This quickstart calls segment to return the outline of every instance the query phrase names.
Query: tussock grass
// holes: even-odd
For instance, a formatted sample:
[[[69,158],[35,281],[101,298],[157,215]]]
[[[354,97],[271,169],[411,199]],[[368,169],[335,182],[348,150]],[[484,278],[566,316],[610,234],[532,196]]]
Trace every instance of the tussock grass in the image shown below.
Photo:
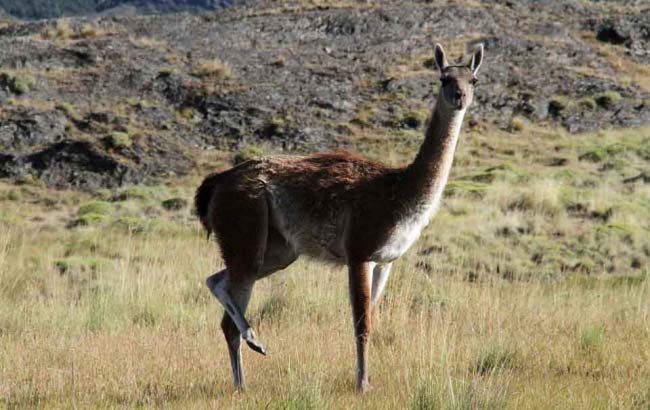
[[[61,41],[66,40],[73,35],[73,31],[69,20],[63,18],[56,20],[54,26],[51,26],[45,29],[41,32],[41,38],[45,40],[57,40]]]
[[[208,78],[217,81],[225,81],[232,77],[233,73],[230,65],[218,59],[202,59],[193,62],[191,73],[194,76],[202,78]]]
[[[36,79],[31,75],[27,73],[21,73],[6,71],[2,71],[0,74],[0,84],[5,87],[10,91],[15,94],[19,95],[26,94],[36,86]]]
[[[611,132],[576,137],[540,130],[531,124],[519,133],[468,133],[461,142],[446,197],[439,214],[410,252],[395,264],[371,335],[370,380],[375,390],[360,398],[354,394],[354,344],[345,270],[301,259],[285,271],[258,282],[247,316],[270,352],[265,358],[243,349],[248,392],[233,393],[228,357],[219,326],[222,310],[203,285],[206,276],[222,267],[213,242],[206,240],[188,206],[169,212],[161,203],[172,198],[190,200],[199,175],[169,185],[128,187],[89,193],[51,191],[39,185],[0,186],[0,406],[57,408],[154,407],[189,408],[378,408],[447,409],[646,408],[650,394],[650,234],[650,186],[641,179],[622,183],[647,168],[645,144],[648,129]],[[601,161],[578,160],[582,154],[620,143],[624,149],[607,149]],[[379,156],[390,148],[402,153],[414,149],[409,145],[395,146],[396,137],[370,153]],[[69,222],[86,215],[101,215],[101,221],[68,229]],[[604,163],[621,160],[621,167],[602,167]],[[550,155],[567,159],[561,163],[548,161]],[[359,133],[358,145],[371,144]]]
[[[237,165],[246,161],[264,156],[267,150],[262,146],[254,144],[246,144],[245,146],[235,152],[232,158],[232,164]]]
[[[110,146],[117,149],[123,149],[131,147],[133,142],[129,134],[125,132],[113,131],[108,135],[107,140]]]

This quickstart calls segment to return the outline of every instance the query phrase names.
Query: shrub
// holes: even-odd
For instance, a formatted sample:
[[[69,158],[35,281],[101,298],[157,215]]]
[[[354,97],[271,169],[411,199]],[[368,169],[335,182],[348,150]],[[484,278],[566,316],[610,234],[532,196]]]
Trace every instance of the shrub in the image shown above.
[[[87,38],[96,37],[100,32],[100,30],[94,25],[90,23],[85,23],[81,28],[79,32],[79,37],[82,38]]]
[[[151,327],[155,326],[156,322],[158,321],[156,315],[151,309],[146,307],[142,307],[135,312],[132,317],[132,322],[136,325],[142,327]]]
[[[107,217],[106,215],[90,212],[80,216],[73,221],[71,225],[74,226],[88,226],[96,224],[104,221]]]
[[[114,226],[125,230],[130,232],[137,233],[141,233],[146,231],[149,227],[149,223],[145,220],[135,217],[131,217],[127,216],[120,218],[114,222]]]
[[[32,89],[36,83],[34,77],[27,75],[18,75],[13,78],[11,87],[12,91],[17,94],[22,94],[26,93]]]
[[[596,109],[597,105],[596,101],[592,98],[583,98],[578,101],[578,105],[583,108],[591,110]]]
[[[108,142],[111,147],[118,149],[128,148],[132,146],[132,141],[128,133],[116,131],[113,131],[108,137]]]
[[[15,183],[18,185],[27,185],[31,186],[44,188],[46,186],[44,182],[39,179],[35,176],[31,174],[26,174],[16,178]]]
[[[185,120],[192,120],[194,117],[195,111],[193,107],[189,106],[182,106],[177,112],[178,117],[179,117]]]
[[[57,104],[56,104],[55,108],[58,110],[62,111],[70,118],[76,121],[80,121],[81,117],[77,112],[75,108],[72,104],[66,102],[62,102]]]
[[[585,153],[580,155],[578,159],[582,161],[598,162],[602,162],[607,156],[607,152],[604,149],[600,148],[595,148],[591,150],[586,152]]]
[[[548,108],[549,113],[553,115],[557,115],[563,111],[568,107],[568,103],[565,97],[561,96],[555,96],[549,101]]]
[[[493,343],[486,348],[480,355],[474,367],[474,371],[480,375],[487,374],[500,369],[515,367],[516,359],[516,353],[512,349]]]
[[[595,102],[602,107],[607,108],[615,105],[619,103],[622,99],[621,94],[615,91],[608,91],[599,95],[595,98]]]
[[[265,139],[271,138],[277,136],[282,136],[286,131],[288,127],[288,122],[285,118],[281,117],[275,117],[275,116],[268,119],[262,127],[256,131],[257,135]]]
[[[92,201],[83,205],[79,208],[77,212],[77,216],[81,217],[85,215],[92,214],[100,215],[102,216],[106,216],[110,214],[112,210],[112,206],[110,203],[102,201]]]
[[[255,145],[250,144],[245,146],[234,154],[232,160],[233,164],[236,165],[255,158],[260,157],[265,155],[265,151],[262,147]]]
[[[33,89],[36,84],[36,81],[34,77],[28,74],[14,74],[7,72],[2,72],[0,75],[0,82],[2,86],[8,88],[12,93],[20,95],[28,92]]]
[[[186,207],[187,206],[187,202],[188,201],[183,198],[175,197],[176,198],[172,198],[162,201],[161,205],[164,209],[169,210],[180,210]]]
[[[58,20],[55,28],[56,38],[63,39],[65,39],[69,37],[72,31],[69,22],[66,20]]]
[[[206,77],[218,81],[223,81],[229,79],[232,75],[232,68],[227,64],[217,59],[207,60],[202,59],[195,62],[192,68],[191,73],[193,76],[205,78]]]
[[[18,201],[22,200],[22,194],[20,190],[14,189],[15,190],[10,190],[8,194],[7,195],[7,199],[11,201]]]
[[[412,110],[408,111],[399,117],[396,125],[402,128],[412,129],[416,129],[421,126],[426,122],[428,114],[428,109],[423,109],[421,110]]]
[[[133,185],[124,188],[115,194],[111,199],[112,202],[124,201],[132,199],[141,200],[154,199],[159,200],[168,195],[167,188],[161,185],[152,186],[142,185]]]
[[[516,116],[511,119],[509,127],[510,131],[519,132],[524,130],[526,125],[525,121],[522,117]]]
[[[44,39],[49,40],[57,39],[55,40],[63,40],[68,38],[71,36],[72,32],[70,25],[68,21],[64,19],[59,19],[61,20],[57,20],[55,26],[48,28],[41,33],[41,37]]]

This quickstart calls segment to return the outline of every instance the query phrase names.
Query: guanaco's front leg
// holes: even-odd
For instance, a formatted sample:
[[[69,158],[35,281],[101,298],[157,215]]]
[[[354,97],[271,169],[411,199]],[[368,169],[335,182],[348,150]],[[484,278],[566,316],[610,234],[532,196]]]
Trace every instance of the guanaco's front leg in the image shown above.
[[[392,263],[382,264],[378,264],[373,268],[372,283],[371,308],[374,314],[376,312],[384,290],[388,280],[390,274]]]

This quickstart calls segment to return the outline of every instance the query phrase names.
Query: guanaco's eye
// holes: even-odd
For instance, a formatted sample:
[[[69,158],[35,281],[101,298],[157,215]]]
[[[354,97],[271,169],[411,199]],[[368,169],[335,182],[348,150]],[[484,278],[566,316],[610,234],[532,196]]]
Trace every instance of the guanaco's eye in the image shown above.
[[[450,82],[450,78],[446,77],[442,77],[440,80],[443,85],[445,85],[449,83]]]
[[[471,80],[471,84],[475,86],[479,81],[478,78],[474,78]]]

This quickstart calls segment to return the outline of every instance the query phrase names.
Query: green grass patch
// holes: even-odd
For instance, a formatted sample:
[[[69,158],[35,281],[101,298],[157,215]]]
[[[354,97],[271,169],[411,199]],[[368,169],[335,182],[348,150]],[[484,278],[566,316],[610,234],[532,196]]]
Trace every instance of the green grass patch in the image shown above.
[[[292,304],[290,297],[282,293],[274,292],[261,304],[255,316],[258,323],[266,322],[271,323],[278,321],[288,312]]]
[[[293,382],[284,399],[274,402],[270,402],[267,408],[277,410],[318,410],[330,408],[327,402],[322,395],[320,384],[316,381],[304,380]]]
[[[621,94],[615,91],[608,91],[595,96],[595,102],[600,106],[607,108],[611,107],[619,103],[622,99]]]
[[[4,71],[5,72],[0,72],[0,83],[3,87],[8,89],[13,93],[19,95],[24,94],[28,92],[34,88],[36,84],[36,79],[32,76],[28,74],[12,73]]]
[[[246,161],[265,156],[266,152],[264,148],[260,146],[252,144],[247,144],[242,148],[234,153],[232,160],[233,165],[237,165]]]
[[[487,191],[489,185],[485,183],[465,180],[455,180],[448,183],[445,189],[445,195],[450,196],[467,196],[479,198],[483,197]]]
[[[131,147],[133,142],[129,134],[125,132],[113,131],[107,138],[109,145],[114,148],[119,149],[123,149]]]
[[[482,375],[492,373],[496,371],[508,368],[512,368],[516,366],[517,356],[515,351],[511,348],[495,342],[492,342],[481,352],[472,369],[478,374]]]
[[[579,346],[581,350],[586,351],[597,351],[602,349],[604,343],[605,337],[605,330],[603,326],[599,325],[592,325],[581,329],[579,337]]]
[[[76,108],[71,103],[65,102],[61,102],[57,104],[56,104],[55,108],[58,110],[62,111],[71,119],[75,121],[79,121],[82,119],[81,115],[77,112]]]
[[[102,201],[91,201],[79,207],[76,214],[77,218],[72,221],[70,225],[74,227],[77,226],[86,226],[95,225],[104,222],[113,211],[114,207],[110,203]]]
[[[477,380],[460,380],[456,378],[435,376],[426,376],[421,379],[414,390],[408,405],[409,410],[471,410],[475,409],[488,410],[501,410],[507,407],[506,386],[502,385],[489,386],[485,381]]]
[[[89,226],[99,224],[107,220],[107,216],[106,215],[89,212],[82,215],[77,218],[73,221],[72,226]]]
[[[132,185],[119,190],[111,197],[111,201],[116,202],[130,200],[138,200],[142,201],[153,200],[161,200],[169,195],[169,190],[166,186],[160,185],[144,185]]]
[[[91,201],[79,207],[77,211],[77,216],[81,217],[85,215],[92,214],[106,216],[112,213],[113,209],[113,205],[111,203],[102,201]]]

